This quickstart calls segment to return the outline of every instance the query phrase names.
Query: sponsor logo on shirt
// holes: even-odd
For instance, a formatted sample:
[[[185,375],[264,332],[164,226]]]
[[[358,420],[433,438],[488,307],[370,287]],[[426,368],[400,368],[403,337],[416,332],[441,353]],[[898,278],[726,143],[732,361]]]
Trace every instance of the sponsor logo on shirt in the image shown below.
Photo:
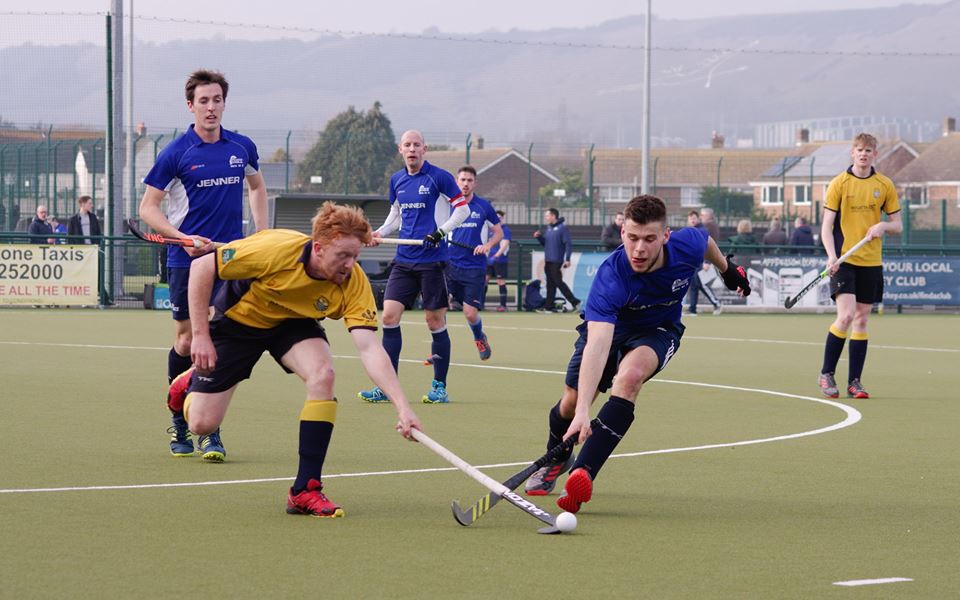
[[[376,312],[372,310],[368,309],[361,314],[363,318],[368,321],[376,321]]]
[[[672,292],[676,292],[689,284],[690,280],[688,279],[675,279],[672,284]],[[697,274],[693,275],[697,277]]]
[[[420,202],[413,202],[411,203],[401,203],[400,207],[401,210],[406,209],[422,209],[427,207],[426,203]]]
[[[419,194],[422,195],[428,195],[432,192],[430,192],[430,186],[420,185],[419,190]]]
[[[325,297],[321,296],[315,303],[315,308],[320,312],[326,312],[330,305],[330,301]]]
[[[221,260],[223,264],[227,263],[235,257],[236,251],[235,249],[230,248],[222,250],[221,255]]]
[[[240,183],[242,177],[236,176],[231,176],[229,177],[221,177],[201,180],[197,183],[197,187],[210,187],[226,185],[232,185]]]
[[[245,163],[243,158],[235,156],[236,155],[231,155],[229,159],[229,166],[232,168],[243,167]]]
[[[201,164],[190,165],[190,170],[197,170],[197,169],[205,167],[205,164],[201,163]]]

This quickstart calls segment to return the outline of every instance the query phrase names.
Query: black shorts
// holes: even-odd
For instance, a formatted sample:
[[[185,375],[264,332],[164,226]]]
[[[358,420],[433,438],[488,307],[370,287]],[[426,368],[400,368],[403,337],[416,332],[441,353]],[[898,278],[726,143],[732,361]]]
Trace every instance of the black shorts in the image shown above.
[[[846,293],[855,294],[857,303],[872,304],[882,301],[884,285],[882,266],[857,266],[846,263],[842,263],[839,267],[837,272],[830,280],[830,286],[831,298],[836,300],[837,295]]]
[[[630,331],[614,335],[609,354],[598,387],[599,392],[606,392],[611,386],[623,357],[633,349],[643,346],[650,347],[658,356],[658,366],[651,378],[662,370],[677,351],[685,328],[682,324],[667,323],[661,326]],[[577,389],[582,358],[587,339],[587,322],[585,321],[576,328],[580,335],[575,344],[575,349],[568,364],[565,382],[567,386]]]
[[[508,271],[508,262],[496,262],[494,263],[489,263],[487,267],[487,275],[492,278],[501,279],[506,279]]]
[[[431,263],[395,263],[391,270],[383,299],[400,302],[407,309],[413,308],[418,292],[422,298],[423,309],[434,310],[449,307],[447,286],[445,276],[446,262],[433,262]]]
[[[194,374],[191,385],[191,391],[206,393],[215,393],[225,391],[250,376],[252,370],[264,351],[268,351],[278,364],[288,373],[292,372],[281,363],[281,358],[297,343],[304,340],[316,338],[328,340],[324,330],[318,321],[311,319],[290,319],[273,328],[263,329],[243,325],[226,317],[222,317],[210,322],[210,332],[217,354],[216,366],[212,372],[206,375]]]

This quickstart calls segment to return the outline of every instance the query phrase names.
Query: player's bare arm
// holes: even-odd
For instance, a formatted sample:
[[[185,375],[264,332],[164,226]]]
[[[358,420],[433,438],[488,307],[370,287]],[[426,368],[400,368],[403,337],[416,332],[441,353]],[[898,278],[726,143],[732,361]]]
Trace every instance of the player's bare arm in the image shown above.
[[[834,232],[834,226],[836,218],[836,212],[828,209],[824,211],[823,220],[821,227],[821,240],[827,255],[827,266],[830,270],[830,276],[835,274],[839,266],[835,264],[837,260],[837,256],[835,248]]]
[[[192,338],[190,351],[193,362],[199,373],[205,373],[211,371],[216,364],[217,354],[210,336],[208,318],[210,300],[214,284],[216,272],[216,262],[214,254],[208,254],[193,261],[190,268],[190,275],[188,287],[188,300]]]
[[[595,321],[587,321],[587,340],[583,353],[579,374],[575,415],[567,431],[564,435],[564,439],[572,435],[578,435],[578,443],[583,443],[592,433],[590,426],[590,408],[596,396],[600,380],[611,347],[615,325],[611,323]]]
[[[169,222],[161,208],[161,204],[166,195],[165,191],[146,184],[146,190],[139,206],[139,215],[142,221],[148,225],[155,231],[166,237],[183,238],[191,238],[201,241],[204,245],[198,248],[184,247],[184,251],[193,258],[213,251],[215,247],[211,240],[202,236],[186,235],[181,232]]]
[[[260,231],[268,228],[268,212],[267,191],[265,182],[261,172],[259,172],[246,178],[249,191],[249,201],[251,213],[256,231]]]
[[[492,226],[492,231],[493,233],[489,240],[484,244],[479,245],[475,248],[474,253],[475,254],[489,255],[490,250],[495,246],[497,246],[503,238],[503,232],[502,227],[499,223]]]
[[[374,331],[367,329],[354,328],[350,333],[359,353],[361,362],[368,375],[377,387],[382,389],[396,408],[398,415],[397,429],[408,439],[413,439],[410,432],[411,428],[422,429],[417,417],[410,407],[388,356]]]
[[[885,221],[881,221],[870,227],[867,232],[868,239],[882,238],[886,233],[897,234],[902,232],[902,220],[900,212],[888,215],[889,220]]]

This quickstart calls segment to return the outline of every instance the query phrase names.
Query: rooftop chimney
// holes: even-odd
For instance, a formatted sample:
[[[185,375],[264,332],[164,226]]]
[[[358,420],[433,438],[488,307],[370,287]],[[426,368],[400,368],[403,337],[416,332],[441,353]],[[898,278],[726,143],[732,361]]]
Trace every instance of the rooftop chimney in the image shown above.
[[[711,140],[711,148],[715,149],[719,149],[724,147],[725,141],[725,137],[717,132],[713,130]]]
[[[943,121],[943,136],[947,136],[951,134],[956,132],[956,119],[953,117],[946,117]]]
[[[797,129],[796,136],[796,145],[798,146],[810,143],[810,133],[809,129],[805,128]]]

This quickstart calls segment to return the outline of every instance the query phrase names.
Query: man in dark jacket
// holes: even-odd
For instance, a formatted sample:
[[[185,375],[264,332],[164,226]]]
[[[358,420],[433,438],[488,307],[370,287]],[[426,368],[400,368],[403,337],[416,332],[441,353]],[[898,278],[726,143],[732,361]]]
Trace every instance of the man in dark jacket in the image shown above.
[[[67,230],[68,236],[77,236],[69,238],[71,243],[93,244],[96,241],[91,239],[91,236],[102,236],[102,231],[96,215],[93,210],[93,202],[90,196],[85,195],[78,198],[78,211],[69,221]]]
[[[29,225],[28,233],[30,234],[29,240],[31,244],[51,244],[56,243],[54,239],[49,237],[53,232],[52,226],[47,221],[47,208],[43,205],[39,205],[36,210],[36,215]]]
[[[555,297],[557,288],[576,311],[581,301],[577,299],[563,280],[562,269],[569,268],[572,251],[572,240],[568,229],[556,208],[548,208],[544,214],[546,225],[543,232],[535,231],[534,236],[544,248],[545,256],[545,273],[547,289],[544,308],[547,312],[554,310]]]
[[[607,224],[603,229],[601,235],[601,241],[607,251],[612,251],[619,247],[622,243],[621,232],[624,220],[623,212],[616,212],[613,222]]]
[[[814,251],[815,241],[810,227],[804,217],[797,217],[795,221],[795,227],[790,239],[790,245],[797,247],[794,252],[801,254],[812,254]]]

